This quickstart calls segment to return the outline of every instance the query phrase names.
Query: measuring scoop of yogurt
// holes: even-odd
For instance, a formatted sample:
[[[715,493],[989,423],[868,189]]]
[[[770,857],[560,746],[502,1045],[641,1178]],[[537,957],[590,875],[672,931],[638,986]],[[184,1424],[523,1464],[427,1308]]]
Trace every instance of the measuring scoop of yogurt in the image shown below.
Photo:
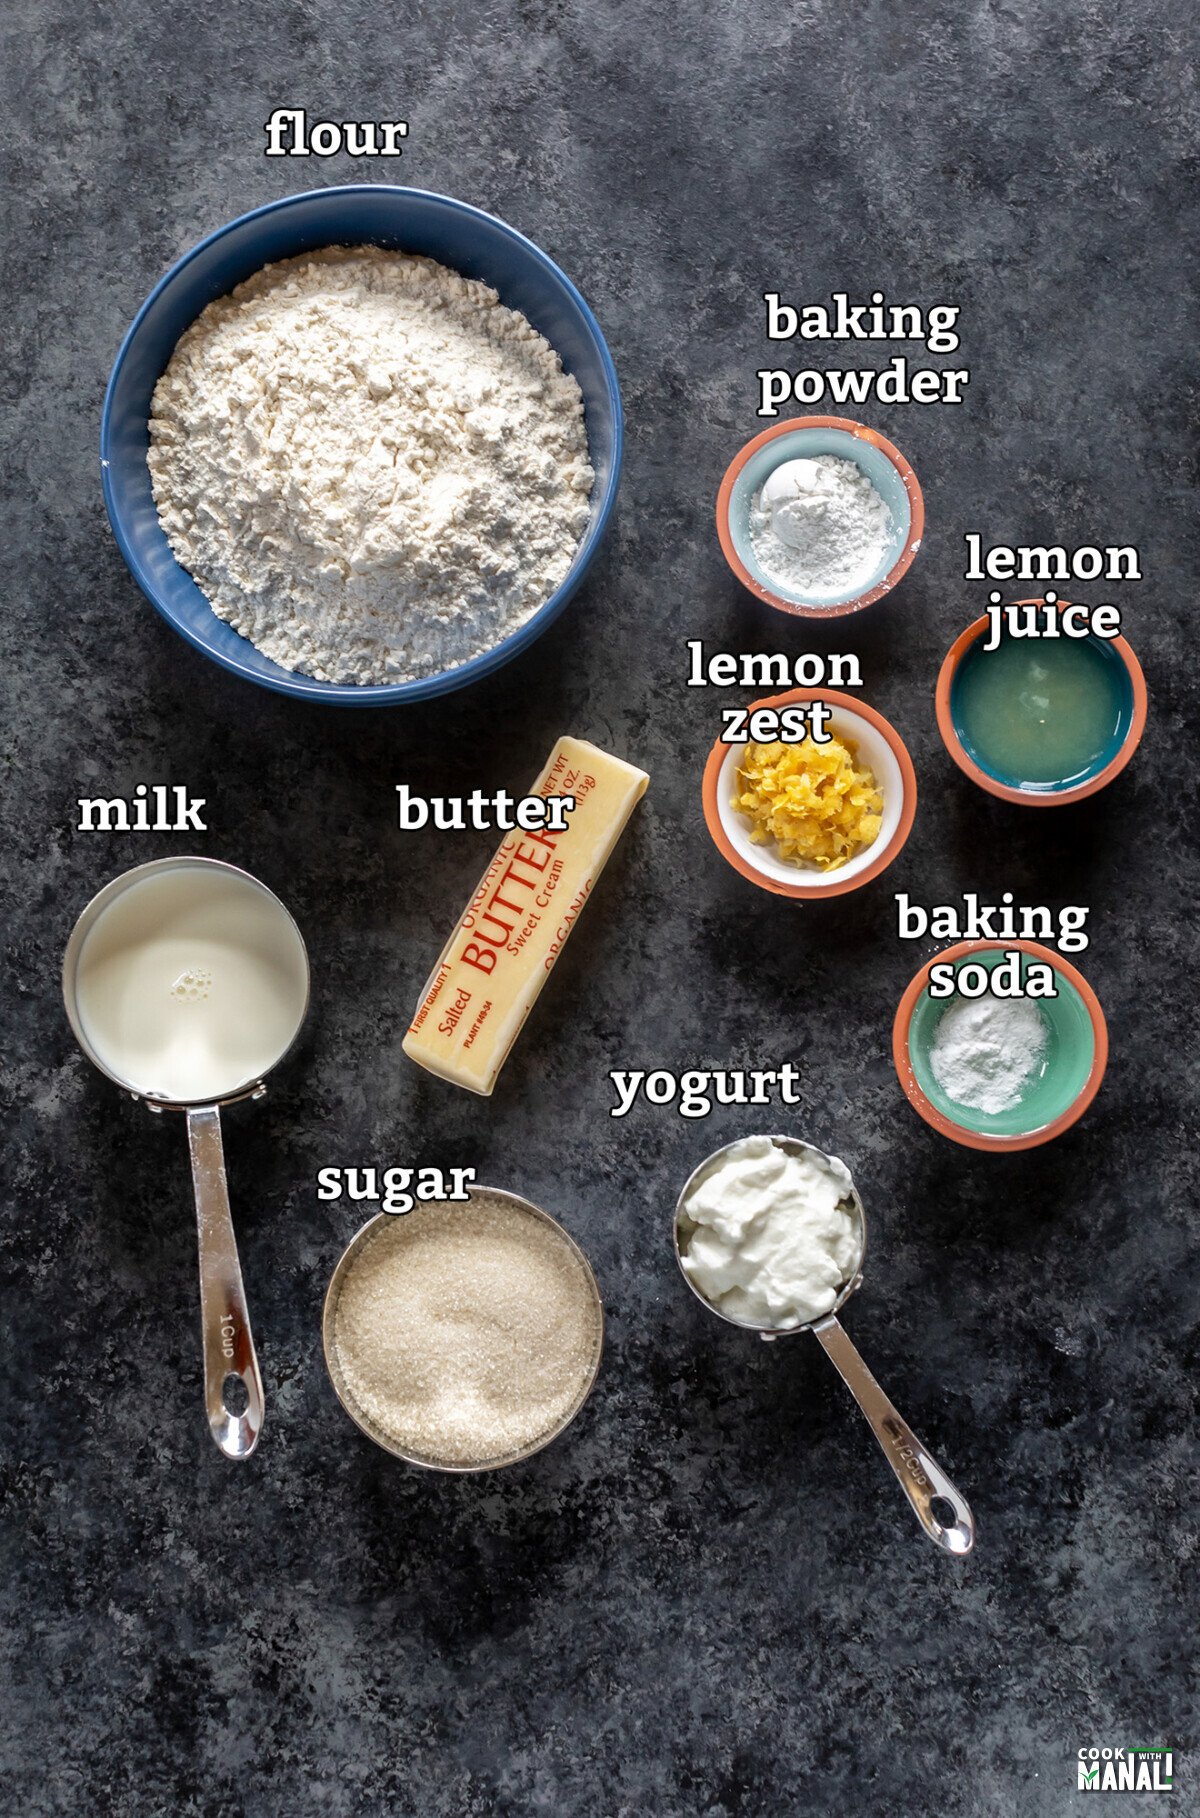
[[[828,1314],[861,1261],[863,1238],[850,1172],[841,1161],[810,1149],[786,1150],[768,1136],[750,1136],[719,1151],[680,1204],[679,1215],[686,1233],[680,1248],[682,1266],[699,1293],[727,1318],[758,1329],[787,1330]]]

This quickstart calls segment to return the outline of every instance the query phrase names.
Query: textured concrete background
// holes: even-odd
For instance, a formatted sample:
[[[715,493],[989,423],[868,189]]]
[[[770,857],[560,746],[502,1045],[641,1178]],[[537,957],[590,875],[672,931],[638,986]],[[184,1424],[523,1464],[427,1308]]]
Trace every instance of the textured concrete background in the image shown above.
[[[1197,96],[1184,0],[883,7],[858,0],[708,4],[248,4],[215,10],[14,0],[0,84],[7,234],[3,581],[5,829],[0,891],[10,950],[1,1067],[7,1142],[3,1223],[3,1811],[210,1818],[529,1813],[670,1818],[789,1812],[1054,1818],[1076,1808],[1074,1753],[1082,1745],[1174,1743],[1183,1809],[1200,1810],[1194,1683],[1196,1448],[1194,833],[1195,320]],[[123,329],[163,268],[202,234],[273,194],[348,179],[404,180],[492,208],[547,247],[592,300],[620,367],[630,428],[619,521],[586,591],[536,649],[493,681],[423,711],[342,715],[308,709],[229,678],[187,648],[141,599],[106,528],[96,455],[102,389]],[[76,911],[107,877],[180,841],[75,834],[75,798],[176,781],[209,798],[208,852],[248,866],[283,893],[311,944],[316,1002],[304,1040],[264,1103],[228,1115],[227,1156],[270,1413],[260,1455],[244,1470],[221,1461],[202,1420],[193,1232],[182,1128],[121,1100],[75,1051],[58,1002],[58,960]],[[465,1164],[559,1213],[593,1258],[611,1312],[597,1396],[565,1440],[511,1475],[452,1482],[405,1469],[362,1441],[335,1403],[318,1354],[319,1303],[355,1212],[315,1201],[318,1166]],[[958,303],[971,382],[962,408],[871,407],[918,468],[929,509],[926,548],[892,599],[827,636],[761,609],[726,573],[710,522],[718,477],[754,422],[764,287],[802,301],[878,287],[898,301]],[[1151,681],[1152,721],[1138,761],[1112,790],[1079,809],[1035,815],[984,798],[953,770],[936,737],[932,689],[941,654],[984,596],[961,580],[966,529],[993,541],[1137,542],[1146,579],[1114,590]],[[522,788],[565,727],[646,764],[654,786],[489,1104],[417,1075],[398,1040],[432,955],[491,850],[487,835],[399,835],[394,783]],[[1026,901],[1093,905],[1092,947],[1080,962],[1108,1010],[1114,1061],[1093,1113],[1048,1151],[1003,1160],[951,1147],[911,1114],[888,1058],[894,1004],[929,946],[896,941],[893,890],[930,902],[1009,889]],[[782,1122],[848,1158],[872,1215],[872,1268],[847,1320],[875,1370],[974,1502],[978,1552],[955,1565],[921,1538],[870,1437],[814,1344],[764,1348],[709,1320],[677,1280],[666,1231],[677,1187],[700,1156],[747,1129]],[[686,637],[741,650],[857,649],[869,699],[898,723],[916,758],[922,801],[912,842],[885,882],[822,912],[773,901],[731,873],[706,840],[697,789],[721,701],[683,685]],[[790,1115],[609,1113],[609,1067],[778,1064],[804,1068],[804,1104]],[[401,163],[265,159],[262,121],[283,103],[320,117],[411,120]]]

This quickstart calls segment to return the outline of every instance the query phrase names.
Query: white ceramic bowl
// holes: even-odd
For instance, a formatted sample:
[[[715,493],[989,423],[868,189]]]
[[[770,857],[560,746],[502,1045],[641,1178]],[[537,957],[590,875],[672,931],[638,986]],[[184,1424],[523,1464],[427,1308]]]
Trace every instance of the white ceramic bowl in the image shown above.
[[[924,501],[914,471],[900,451],[879,432],[847,418],[808,416],[784,420],[754,437],[731,462],[722,481],[717,500],[717,530],[722,549],[732,571],[751,592],[778,609],[796,615],[826,618],[858,611],[884,596],[900,581],[920,548],[924,527]],[[785,593],[761,568],[753,546],[750,523],[753,501],[772,472],[786,461],[830,455],[855,463],[887,504],[890,522],[888,544],[868,582],[853,595],[821,592],[806,598]]]
[[[841,895],[879,875],[901,850],[911,828],[916,808],[916,779],[909,753],[893,727],[876,711],[837,691],[801,689],[754,704],[754,709],[824,701],[833,709],[829,725],[834,736],[853,744],[858,759],[870,768],[883,795],[883,822],[877,838],[845,864],[830,871],[790,863],[778,855],[771,844],[752,843],[750,821],[733,806],[737,768],[745,747],[715,742],[704,778],[704,808],[709,830],[722,854],[744,877],[777,894],[802,899]]]

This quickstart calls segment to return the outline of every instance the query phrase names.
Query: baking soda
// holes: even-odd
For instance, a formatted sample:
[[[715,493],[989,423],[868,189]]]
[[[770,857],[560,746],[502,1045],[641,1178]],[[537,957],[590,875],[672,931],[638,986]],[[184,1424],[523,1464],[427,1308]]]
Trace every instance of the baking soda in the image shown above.
[[[959,1000],[947,1009],[937,1026],[930,1052],[930,1065],[939,1087],[957,1104],[992,1115],[1012,1109],[1020,1102],[1027,1081],[1043,1058],[1047,1042],[1045,1025],[1036,1004],[1027,998],[1003,1000],[987,997],[976,1000]]]

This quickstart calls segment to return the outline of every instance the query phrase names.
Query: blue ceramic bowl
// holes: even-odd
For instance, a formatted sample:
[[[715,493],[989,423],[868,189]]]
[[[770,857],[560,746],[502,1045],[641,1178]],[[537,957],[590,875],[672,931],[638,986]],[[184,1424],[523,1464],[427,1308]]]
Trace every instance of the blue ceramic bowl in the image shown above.
[[[615,502],[624,434],[616,370],[597,322],[577,289],[553,261],[527,238],[493,216],[453,199],[413,189],[371,184],[319,189],[272,203],[244,215],[203,240],[168,271],[143,304],[117,355],[105,401],[100,441],[105,502],[117,542],[138,584],[156,609],[188,642],[231,672],[279,692],[338,705],[382,705],[421,700],[460,688],[496,669],[530,645],[562,612],[594,558]],[[153,390],[180,336],[207,305],[267,264],[332,244],[373,244],[425,255],[495,288],[504,304],[522,312],[553,346],[582,389],[591,462],[596,474],[588,529],[566,579],[526,623],[490,650],[449,671],[407,682],[364,686],[326,683],[286,670],[266,657],[215,613],[189,574],[179,565],[160,526],[147,468],[148,421]]]

